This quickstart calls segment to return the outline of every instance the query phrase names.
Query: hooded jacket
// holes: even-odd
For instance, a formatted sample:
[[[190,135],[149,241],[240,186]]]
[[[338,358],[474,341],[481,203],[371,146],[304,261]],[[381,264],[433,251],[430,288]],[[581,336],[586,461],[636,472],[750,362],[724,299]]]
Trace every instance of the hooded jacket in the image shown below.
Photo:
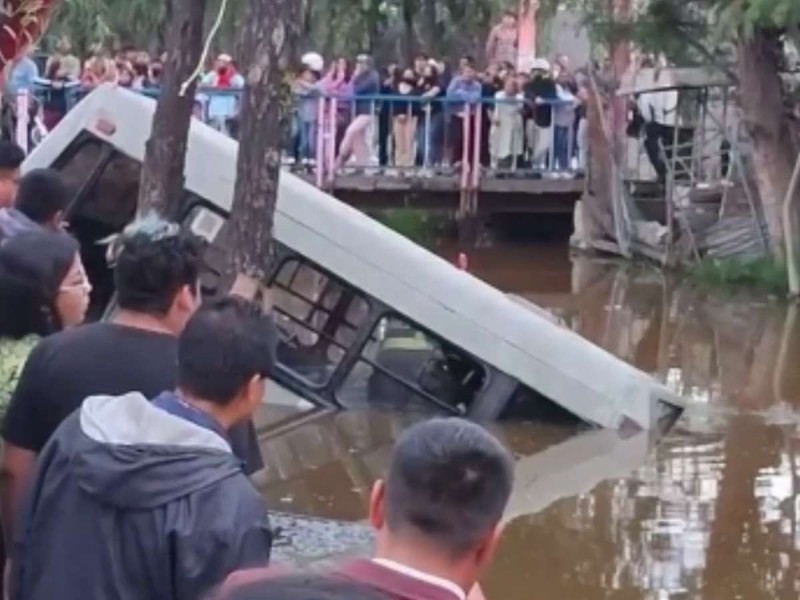
[[[2,208],[0,211],[0,243],[9,238],[23,232],[32,231],[38,231],[41,227],[19,210],[14,208]]]
[[[137,392],[118,397],[100,396],[87,399],[79,410],[62,423],[40,455],[32,488],[17,524],[10,598],[17,600],[41,600],[54,598],[92,600],[196,600],[236,569],[266,565],[271,551],[271,535],[261,498],[242,471],[226,440],[216,433],[155,407]]]

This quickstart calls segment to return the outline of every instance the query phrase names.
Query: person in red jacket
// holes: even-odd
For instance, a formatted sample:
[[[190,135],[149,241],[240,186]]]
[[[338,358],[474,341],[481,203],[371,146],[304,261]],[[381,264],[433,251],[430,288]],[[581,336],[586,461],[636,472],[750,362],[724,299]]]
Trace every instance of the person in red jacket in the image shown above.
[[[404,433],[396,444],[386,478],[375,483],[370,500],[369,519],[376,532],[376,550],[373,558],[354,561],[331,573],[332,578],[361,584],[395,600],[482,600],[483,594],[477,582],[493,558],[502,530],[501,520],[513,486],[513,459],[506,448],[481,426],[459,418],[437,418],[415,425]],[[280,575],[277,571],[263,569],[237,572],[225,583],[227,591]]]

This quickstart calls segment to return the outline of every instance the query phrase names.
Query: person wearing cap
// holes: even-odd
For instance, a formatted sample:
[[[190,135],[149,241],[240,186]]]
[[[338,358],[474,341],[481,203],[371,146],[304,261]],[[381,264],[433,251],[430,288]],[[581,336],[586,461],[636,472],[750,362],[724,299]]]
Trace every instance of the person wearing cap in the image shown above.
[[[357,165],[362,168],[367,166],[370,156],[370,148],[368,140],[368,133],[373,122],[375,109],[375,99],[358,99],[378,95],[380,91],[380,78],[373,66],[372,60],[368,55],[362,54],[357,57],[352,83],[352,92],[355,99],[353,108],[355,117],[346,130],[341,144],[337,163],[340,168],[344,166],[351,157],[355,157]]]
[[[301,64],[315,73],[320,76],[324,68],[324,60],[321,55],[315,52],[307,52],[301,59]]]
[[[201,82],[201,87],[210,88],[214,90],[240,90],[244,88],[244,78],[238,72],[230,55],[223,53],[218,56],[213,70],[209,71],[203,78]],[[227,131],[228,122],[238,114],[239,96],[235,94],[209,94],[208,101],[207,115],[211,124],[220,131]]]

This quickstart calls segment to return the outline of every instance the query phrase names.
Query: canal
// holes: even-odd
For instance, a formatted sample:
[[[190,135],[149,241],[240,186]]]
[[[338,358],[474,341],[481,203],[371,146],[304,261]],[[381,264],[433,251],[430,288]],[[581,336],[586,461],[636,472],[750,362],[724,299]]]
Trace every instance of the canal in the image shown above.
[[[795,309],[776,301],[707,294],[650,268],[613,261],[570,257],[564,243],[489,248],[470,254],[470,271],[501,289],[533,301],[551,311],[574,331],[662,380],[690,401],[685,415],[663,439],[655,440],[643,434],[623,439],[609,432],[578,433],[531,424],[514,424],[495,430],[517,455],[517,481],[499,554],[484,582],[489,600],[581,599],[726,599],[797,598],[800,584],[797,489],[800,424],[800,320]],[[280,559],[309,563],[369,552],[369,534],[363,523],[370,485],[386,466],[393,440],[414,417],[350,411],[317,418],[263,443],[267,469],[260,485],[268,506],[276,511],[295,512],[343,522],[334,524],[278,517]],[[455,252],[445,249],[441,253],[452,260]]]

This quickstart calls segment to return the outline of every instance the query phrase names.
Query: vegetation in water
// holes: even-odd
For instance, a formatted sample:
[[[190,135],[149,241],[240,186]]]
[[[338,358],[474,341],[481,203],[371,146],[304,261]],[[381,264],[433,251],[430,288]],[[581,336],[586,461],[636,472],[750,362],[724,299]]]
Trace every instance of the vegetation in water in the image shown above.
[[[747,260],[735,259],[707,259],[690,267],[688,273],[689,279],[698,286],[712,288],[739,289],[746,288],[762,291],[779,296],[785,296],[788,292],[788,279],[786,263],[769,258],[760,258]]]
[[[421,245],[427,245],[434,242],[441,221],[422,210],[403,208],[381,212],[373,216],[381,223],[398,233]]]

